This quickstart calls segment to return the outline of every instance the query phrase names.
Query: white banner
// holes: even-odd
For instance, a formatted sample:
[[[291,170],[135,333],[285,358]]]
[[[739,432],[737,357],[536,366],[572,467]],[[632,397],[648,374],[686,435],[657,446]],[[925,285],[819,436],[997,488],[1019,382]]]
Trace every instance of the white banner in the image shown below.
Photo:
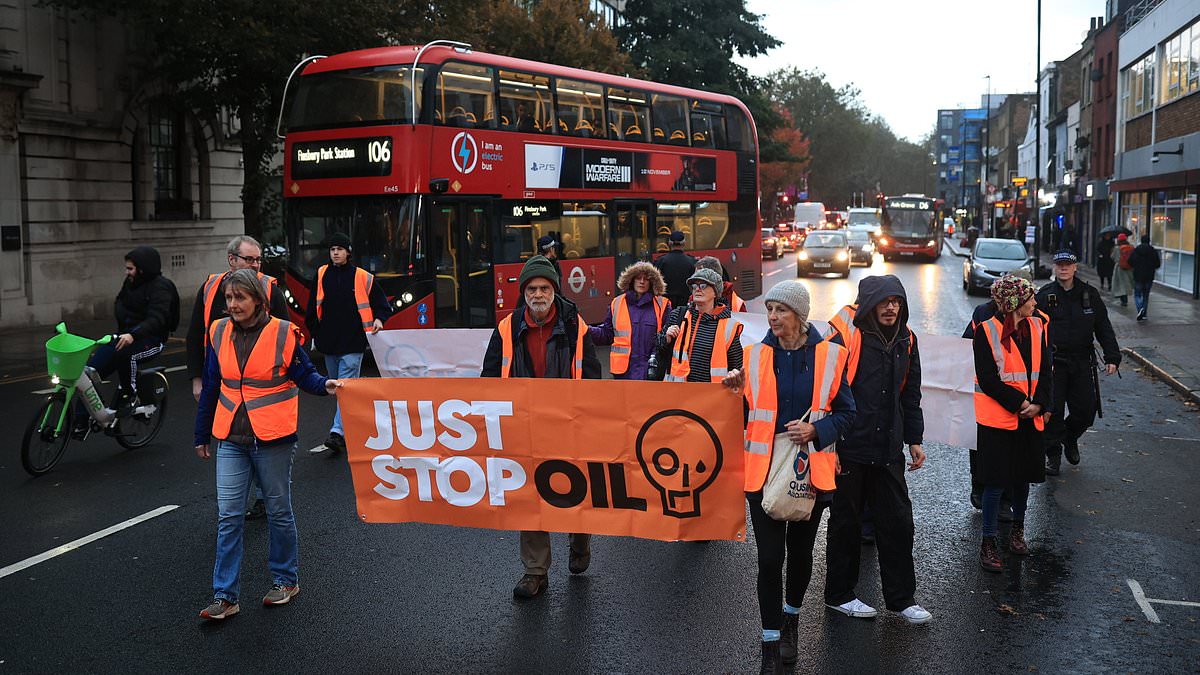
[[[973,357],[971,341],[962,338],[922,334],[918,336],[922,367],[922,406],[925,424],[924,438],[928,442],[938,442],[960,447],[975,447],[976,431],[973,404]],[[415,329],[381,331],[368,339],[380,373],[385,377],[478,377],[493,329]],[[768,329],[765,315],[754,313],[735,313],[735,317],[745,325],[742,342],[746,345],[761,341]],[[825,330],[826,322],[813,321],[819,332]],[[601,349],[600,359],[606,358],[605,350]]]

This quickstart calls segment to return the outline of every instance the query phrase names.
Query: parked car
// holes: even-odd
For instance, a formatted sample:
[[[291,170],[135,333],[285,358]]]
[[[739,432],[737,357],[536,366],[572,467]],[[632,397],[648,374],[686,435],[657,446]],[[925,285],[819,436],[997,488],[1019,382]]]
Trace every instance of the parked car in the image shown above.
[[[824,274],[839,273],[844,278],[849,276],[850,264],[850,253],[848,240],[846,234],[840,231],[817,230],[809,233],[797,256],[797,276],[806,276],[810,274]]]
[[[963,289],[969,295],[989,290],[993,282],[1007,273],[1023,270],[1032,276],[1032,262],[1022,242],[1012,239],[988,238],[979,238],[975,242],[970,254],[963,264]]]
[[[784,250],[784,245],[782,239],[774,228],[768,227],[761,228],[762,236],[762,258],[776,260],[780,258]]]
[[[868,230],[859,229],[857,230],[847,230],[846,234],[850,250],[851,264],[857,263],[861,263],[869,267],[873,264],[873,258],[875,250],[875,245]]]

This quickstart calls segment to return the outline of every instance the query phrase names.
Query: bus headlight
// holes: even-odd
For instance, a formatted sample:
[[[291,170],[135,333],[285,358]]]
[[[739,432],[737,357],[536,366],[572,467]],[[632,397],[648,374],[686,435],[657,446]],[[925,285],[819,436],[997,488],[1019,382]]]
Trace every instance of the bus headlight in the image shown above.
[[[411,292],[404,292],[401,297],[403,303],[407,304],[412,302],[414,298]]]
[[[880,236],[879,240],[879,244],[882,246],[887,246],[890,244],[889,240],[885,237]]]
[[[926,247],[928,248],[932,248],[936,247],[937,244],[936,240],[931,239],[927,242]]]

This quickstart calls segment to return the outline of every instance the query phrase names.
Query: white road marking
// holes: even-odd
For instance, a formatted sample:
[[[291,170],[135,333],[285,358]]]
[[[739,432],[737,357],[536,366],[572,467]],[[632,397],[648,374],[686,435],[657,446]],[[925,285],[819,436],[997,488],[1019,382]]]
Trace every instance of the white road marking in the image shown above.
[[[1193,607],[1200,608],[1200,602],[1147,598],[1140,584],[1135,580],[1127,578],[1127,582],[1132,592],[1135,600],[1147,618],[1152,623],[1160,623],[1160,619],[1150,603],[1153,603],[1176,606]]]
[[[79,548],[102,538],[179,508],[179,505],[165,505],[141,515],[122,522],[27,559],[0,569],[0,578],[10,575],[37,564]]]
[[[774,270],[766,273],[765,276],[769,277],[782,272],[785,270],[781,269],[776,269]]]
[[[164,372],[168,373],[181,371],[186,369],[188,367],[185,365],[178,366],[165,368]]]
[[[32,394],[37,395],[43,395],[51,393],[57,389],[52,387],[46,389],[33,391]]]
[[[1192,442],[1200,442],[1200,438],[1173,437],[1167,436],[1162,437],[1162,439],[1167,440],[1176,440]]]

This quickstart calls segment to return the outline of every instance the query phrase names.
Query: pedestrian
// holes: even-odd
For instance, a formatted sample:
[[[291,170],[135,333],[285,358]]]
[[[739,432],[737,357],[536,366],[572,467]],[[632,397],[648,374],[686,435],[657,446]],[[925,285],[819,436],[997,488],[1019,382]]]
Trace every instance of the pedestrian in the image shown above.
[[[363,357],[368,345],[366,335],[377,333],[392,313],[384,290],[374,282],[374,275],[351,263],[352,245],[350,237],[343,232],[334,232],[327,240],[330,262],[318,268],[306,315],[306,325],[315,347],[324,355],[327,375],[339,379],[357,378],[360,374]],[[346,450],[340,405],[336,406],[328,436],[323,445],[309,449],[314,455],[327,449],[334,453]]]
[[[491,337],[484,359],[481,377],[523,378],[600,379],[601,370],[589,332],[574,303],[560,294],[560,279],[550,261],[543,256],[534,256],[525,263],[519,276],[520,298],[513,312],[501,320]],[[521,599],[533,598],[547,590],[551,557],[550,534],[542,531],[523,531],[520,535],[520,556],[525,572],[513,590],[514,596]],[[590,535],[582,533],[570,534],[569,572],[580,575],[589,568],[591,555]]]
[[[1096,248],[1097,257],[1096,262],[1096,268],[1101,290],[1107,288],[1111,292],[1113,273],[1115,263],[1112,257],[1112,253],[1116,246],[1112,231],[1102,233]]]
[[[244,269],[232,273],[222,286],[229,317],[216,320],[210,329],[194,434],[196,454],[208,460],[215,454],[218,520],[212,603],[199,613],[202,618],[219,621],[239,612],[240,570],[243,553],[244,508],[249,480],[257,482],[265,497],[269,532],[268,560],[273,584],[262,600],[266,606],[287,604],[299,591],[298,568],[298,536],[291,501],[291,472],[297,440],[298,389],[317,395],[333,394],[342,383],[319,375],[304,352],[298,327],[268,315],[268,297],[254,270]],[[213,437],[218,441],[215,453],[210,446]],[[279,364],[287,364],[287,371],[281,374]]]
[[[684,307],[688,302],[690,295],[688,280],[695,270],[696,258],[684,252],[685,236],[682,231],[674,231],[669,235],[668,242],[670,248],[669,252],[657,259],[654,264],[662,273],[667,289],[666,294],[673,307],[678,308]]]
[[[747,312],[745,301],[739,297],[734,288],[734,284],[729,280],[721,262],[715,256],[706,256],[699,259],[696,263],[696,269],[704,268],[713,270],[722,277],[723,285],[720,295],[722,302],[729,307],[731,312]]]
[[[1117,246],[1114,254],[1116,263],[1114,269],[1113,279],[1110,289],[1113,295],[1119,299],[1122,307],[1128,306],[1128,296],[1134,292],[1133,273],[1129,260],[1134,250],[1133,246],[1129,244],[1127,235],[1122,233],[1117,236]]]
[[[1099,342],[1104,355],[1104,371],[1110,376],[1116,373],[1122,357],[1104,302],[1098,290],[1077,276],[1077,260],[1073,250],[1063,249],[1054,254],[1053,263],[1055,279],[1041,288],[1036,296],[1037,310],[1048,317],[1048,341],[1051,348],[1054,386],[1049,418],[1045,432],[1046,463],[1045,474],[1053,476],[1060,475],[1062,454],[1073,465],[1080,463],[1079,440],[1094,421],[1100,403],[1094,343]]]
[[[1031,281],[1007,274],[992,284],[991,294],[996,306],[996,315],[980,324],[973,340],[975,375],[974,403],[977,426],[980,477],[984,484],[980,564],[986,571],[999,572],[1003,570],[997,542],[999,501],[1006,488],[1011,488],[1013,495],[1013,520],[1009,536],[1009,550],[1016,555],[1028,554],[1028,548],[1024,536],[1024,524],[1030,483],[1044,483],[1044,449],[1042,436],[1053,388],[1050,355],[1045,342],[1045,322],[1036,313],[1035,288]]]
[[[547,258],[553,266],[560,279],[562,279],[562,271],[559,263],[560,249],[560,242],[550,233],[539,238],[538,243],[538,250],[539,254]]]
[[[831,323],[848,352],[846,377],[855,401],[855,422],[836,447],[840,468],[828,526],[825,606],[852,617],[873,618],[878,611],[859,600],[855,589],[859,575],[863,511],[869,509],[876,542],[885,606],[911,624],[927,623],[932,615],[915,601],[916,581],[913,557],[914,525],[911,504],[904,475],[906,466],[902,448],[907,445],[911,460],[906,467],[911,472],[924,466],[920,357],[917,339],[908,326],[906,291],[895,275],[869,276],[860,281],[857,301]]]
[[[161,260],[159,252],[151,246],[137,246],[124,256],[124,279],[114,302],[114,314],[118,333],[117,340],[98,346],[87,362],[103,379],[117,372],[119,387],[117,405],[124,413],[137,407],[137,372],[140,364],[154,357],[162,351],[171,331],[177,327],[179,314],[179,298],[174,284],[161,274]],[[91,428],[91,420],[81,400],[76,398],[74,436],[86,438]]]
[[[671,307],[670,302],[664,297],[665,283],[659,270],[649,262],[635,262],[622,271],[616,287],[622,292],[611,303],[606,317],[600,325],[589,327],[589,333],[595,345],[610,345],[610,371],[615,379],[645,380],[649,358],[655,349],[657,336]]]
[[[198,402],[200,397],[209,329],[213,322],[227,315],[222,285],[229,275],[240,269],[250,269],[254,272],[270,298],[270,315],[282,320],[289,320],[289,308],[285,297],[275,278],[261,272],[262,248],[258,241],[249,236],[240,235],[232,238],[226,247],[228,269],[222,272],[210,274],[197,292],[185,344],[188,374],[191,380],[193,397]],[[263,496],[255,481],[250,480],[252,494],[247,495],[247,519],[260,519],[266,514]]]
[[[1137,321],[1143,321],[1147,319],[1149,297],[1157,270],[1161,265],[1161,259],[1158,251],[1151,245],[1149,234],[1142,234],[1139,246],[1129,255],[1129,263],[1132,271],[1134,299],[1137,310]]]
[[[660,343],[670,347],[671,359],[665,382],[721,382],[730,371],[741,368],[743,363],[743,349],[739,338],[743,328],[741,323],[732,318],[729,308],[720,302],[717,295],[723,283],[719,274],[709,269],[696,269],[687,282],[692,291],[691,303],[673,310],[662,334]]]
[[[762,341],[744,349],[745,370],[735,368],[724,381],[728,387],[745,391],[747,411],[745,466],[745,489],[758,558],[757,591],[762,629],[762,673],[783,673],[783,664],[797,661],[800,609],[812,575],[813,549],[822,515],[833,499],[832,494],[819,492],[808,520],[790,522],[772,519],[763,509],[763,489],[774,452],[781,450],[784,434],[792,443],[826,449],[847,432],[855,416],[855,402],[845,378],[845,346],[824,339],[808,321],[811,299],[805,285],[792,279],[773,286],[764,297],[770,329]],[[833,480],[834,466],[826,462],[822,470],[828,474],[825,480]],[[809,454],[810,472],[819,470],[813,455]],[[786,592],[783,579],[786,560]]]

